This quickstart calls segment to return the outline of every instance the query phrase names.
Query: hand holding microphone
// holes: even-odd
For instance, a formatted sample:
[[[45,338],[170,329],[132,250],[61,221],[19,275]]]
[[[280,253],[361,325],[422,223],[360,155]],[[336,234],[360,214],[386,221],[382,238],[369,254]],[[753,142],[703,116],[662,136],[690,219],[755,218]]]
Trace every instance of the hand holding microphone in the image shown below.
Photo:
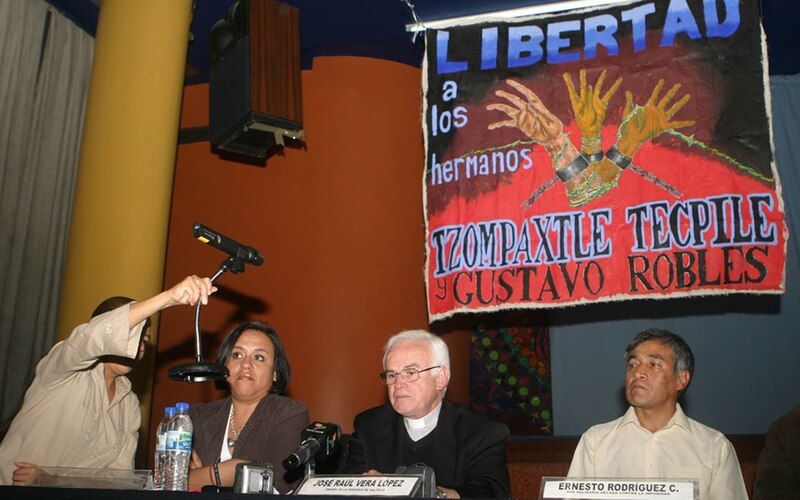
[[[170,300],[183,304],[190,304],[195,306],[195,362],[174,366],[169,369],[168,377],[173,380],[188,382],[217,381],[225,379],[228,375],[228,370],[223,366],[203,361],[201,336],[200,331],[200,307],[208,303],[208,296],[217,291],[217,287],[213,286],[214,281],[226,272],[230,271],[236,274],[243,272],[245,263],[249,263],[253,265],[261,265],[265,258],[254,248],[245,246],[199,223],[194,223],[193,228],[193,234],[195,238],[225,252],[230,255],[222,264],[216,274],[209,278],[201,278],[197,276],[191,276],[168,292]]]
[[[174,305],[183,304],[194,306],[199,302],[205,305],[208,303],[208,297],[217,291],[217,287],[212,284],[211,280],[207,277],[201,278],[195,275],[190,275],[167,291],[170,299]]]

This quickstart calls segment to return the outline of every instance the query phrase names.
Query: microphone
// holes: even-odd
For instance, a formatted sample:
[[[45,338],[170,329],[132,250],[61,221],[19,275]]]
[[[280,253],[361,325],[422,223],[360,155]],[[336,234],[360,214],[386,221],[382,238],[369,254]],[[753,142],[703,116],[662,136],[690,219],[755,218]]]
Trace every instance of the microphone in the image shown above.
[[[199,223],[195,223],[193,227],[193,233],[195,238],[204,243],[206,243],[232,256],[243,260],[245,262],[257,266],[261,265],[265,257],[252,247],[245,246]]]
[[[340,431],[338,425],[334,423],[313,422],[305,429],[301,433],[301,443],[298,448],[283,461],[283,465],[287,470],[296,468],[307,463],[312,459],[316,457],[322,459],[328,458],[335,451]]]

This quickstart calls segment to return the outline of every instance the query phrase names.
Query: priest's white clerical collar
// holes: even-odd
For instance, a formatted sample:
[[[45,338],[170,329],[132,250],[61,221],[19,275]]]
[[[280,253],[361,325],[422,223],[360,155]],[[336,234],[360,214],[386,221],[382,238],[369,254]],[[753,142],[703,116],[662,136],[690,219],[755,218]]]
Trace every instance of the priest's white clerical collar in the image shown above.
[[[432,431],[434,430],[437,424],[441,408],[441,400],[438,405],[428,414],[419,419],[415,419],[404,417],[404,424],[410,438],[416,442],[428,435]]]

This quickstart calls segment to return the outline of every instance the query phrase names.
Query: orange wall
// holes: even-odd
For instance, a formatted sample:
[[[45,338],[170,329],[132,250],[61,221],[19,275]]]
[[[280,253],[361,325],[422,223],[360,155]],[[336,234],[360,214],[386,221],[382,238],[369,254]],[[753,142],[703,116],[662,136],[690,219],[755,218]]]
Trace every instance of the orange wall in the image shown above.
[[[350,57],[316,58],[313,69],[302,74],[304,142],[298,147],[286,147],[262,167],[222,160],[211,151],[208,141],[179,146],[166,263],[165,283],[169,286],[188,274],[212,275],[226,255],[193,239],[191,227],[196,220],[264,253],[265,263],[237,275],[229,273],[217,280],[221,290],[202,310],[205,358],[212,362],[227,331],[244,320],[263,319],[276,327],[287,349],[293,372],[288,392],[308,405],[311,419],[338,422],[349,433],[355,413],[385,401],[385,391],[377,375],[381,369],[381,347],[389,336],[403,329],[428,328],[423,275],[425,239],[422,200],[423,148],[420,121],[421,108],[420,69],[382,60]],[[153,396],[153,429],[163,413],[163,407],[181,399],[196,404],[224,396],[210,384],[189,384],[167,380],[168,368],[193,359],[193,310],[174,307],[162,313]],[[465,404],[468,397],[468,334],[437,325],[451,348],[453,376],[448,398]],[[194,85],[185,88],[182,128],[208,125],[208,85]]]

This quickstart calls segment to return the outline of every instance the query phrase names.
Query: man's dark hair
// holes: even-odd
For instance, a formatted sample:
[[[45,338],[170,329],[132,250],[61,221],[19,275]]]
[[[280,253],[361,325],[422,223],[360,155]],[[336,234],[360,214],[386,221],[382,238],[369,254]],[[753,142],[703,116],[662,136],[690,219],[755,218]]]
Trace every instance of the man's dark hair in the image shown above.
[[[632,351],[639,345],[647,341],[654,340],[658,341],[670,347],[674,363],[674,369],[676,377],[681,371],[687,371],[691,377],[693,375],[695,364],[694,356],[688,344],[678,335],[670,331],[662,329],[652,328],[643,331],[637,334],[625,349],[625,359],[627,360],[630,356]]]
[[[113,296],[102,301],[94,310],[91,317],[93,318],[102,314],[116,309],[134,301],[134,299],[123,296]],[[150,327],[151,323],[150,317],[145,320],[145,325],[142,331],[146,331]]]
[[[93,318],[102,314],[118,308],[124,305],[134,301],[134,299],[128,297],[120,296],[113,296],[115,297],[110,297],[101,302],[95,309],[91,317]]]
[[[265,323],[257,321],[243,323],[237,327],[228,334],[222,343],[216,361],[217,365],[226,366],[235,345],[239,337],[247,330],[254,330],[262,333],[271,340],[274,347],[274,370],[276,374],[276,379],[273,383],[270,389],[270,393],[282,394],[286,389],[290,380],[290,367],[287,355],[277,333],[272,327]]]

